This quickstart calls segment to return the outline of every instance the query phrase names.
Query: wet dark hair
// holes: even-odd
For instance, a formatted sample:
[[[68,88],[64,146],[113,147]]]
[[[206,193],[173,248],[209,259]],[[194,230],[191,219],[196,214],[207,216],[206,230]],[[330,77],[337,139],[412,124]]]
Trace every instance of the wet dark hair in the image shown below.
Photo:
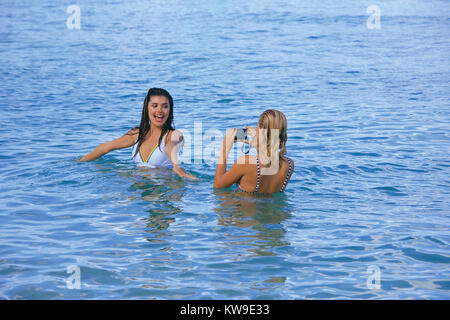
[[[144,100],[141,118],[140,126],[133,128],[130,132],[136,129],[139,129],[139,134],[137,142],[138,143],[134,157],[139,151],[140,147],[145,140],[145,138],[151,127],[149,115],[148,110],[148,105],[152,96],[163,96],[167,98],[169,102],[169,107],[170,107],[168,119],[164,124],[161,134],[159,138],[158,143],[160,149],[162,139],[166,133],[175,130],[173,123],[174,116],[173,115],[173,99],[167,90],[160,88],[150,88]]]

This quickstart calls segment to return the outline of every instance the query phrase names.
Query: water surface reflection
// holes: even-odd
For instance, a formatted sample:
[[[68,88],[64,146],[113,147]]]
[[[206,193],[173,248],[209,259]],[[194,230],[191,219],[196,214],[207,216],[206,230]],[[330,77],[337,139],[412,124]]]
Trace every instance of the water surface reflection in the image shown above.
[[[249,251],[260,256],[268,256],[275,255],[273,249],[278,247],[291,245],[283,239],[286,231],[283,226],[283,222],[292,215],[293,209],[289,203],[285,194],[279,194],[263,196],[252,196],[241,192],[226,190],[215,190],[216,204],[214,210],[218,215],[218,225],[232,228],[233,230],[230,236],[230,241],[226,244],[230,246],[241,245],[251,245]],[[235,228],[252,230],[254,232],[236,232]]]
[[[175,222],[175,216],[182,211],[181,202],[186,193],[186,182],[179,178],[174,176],[171,170],[160,168],[138,168],[134,172],[134,181],[130,188],[135,194],[135,198],[146,202],[145,206],[147,214],[142,220],[146,225],[146,232],[152,233],[156,237],[162,237],[166,235],[164,231],[168,229],[171,223]]]

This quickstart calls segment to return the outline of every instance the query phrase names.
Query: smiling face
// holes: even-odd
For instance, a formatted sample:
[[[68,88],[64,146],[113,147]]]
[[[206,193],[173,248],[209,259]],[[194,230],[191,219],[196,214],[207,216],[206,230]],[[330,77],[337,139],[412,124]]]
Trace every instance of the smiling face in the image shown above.
[[[151,126],[154,126],[162,128],[168,119],[170,112],[170,107],[169,100],[164,96],[151,96],[148,105],[148,113]]]

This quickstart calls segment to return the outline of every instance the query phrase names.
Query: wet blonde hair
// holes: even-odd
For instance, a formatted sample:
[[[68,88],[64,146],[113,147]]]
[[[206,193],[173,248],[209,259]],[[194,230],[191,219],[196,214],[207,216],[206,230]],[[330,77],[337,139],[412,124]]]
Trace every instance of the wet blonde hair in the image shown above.
[[[272,162],[271,159],[276,156],[277,152],[280,160],[286,153],[287,131],[287,120],[284,114],[277,110],[272,109],[268,109],[263,112],[260,116],[258,122],[258,128],[263,129],[260,135],[260,143],[267,148],[267,156],[265,152],[261,152],[260,155],[263,164],[268,164]],[[282,161],[279,161],[279,165],[281,166]],[[278,133],[278,137],[274,135]],[[271,154],[273,150],[275,154]]]

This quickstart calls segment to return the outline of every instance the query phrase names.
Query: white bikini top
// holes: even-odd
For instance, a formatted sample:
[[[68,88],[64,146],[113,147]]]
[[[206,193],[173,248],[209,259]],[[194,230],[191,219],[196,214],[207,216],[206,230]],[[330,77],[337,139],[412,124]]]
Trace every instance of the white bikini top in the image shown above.
[[[161,167],[172,168],[172,164],[169,158],[165,153],[165,139],[167,134],[162,137],[161,142],[161,147],[157,144],[150,154],[147,159],[144,159],[141,152],[141,147],[135,156],[135,154],[138,143],[136,142],[134,145],[132,153],[132,158],[137,165],[139,166],[152,167],[150,168]]]

